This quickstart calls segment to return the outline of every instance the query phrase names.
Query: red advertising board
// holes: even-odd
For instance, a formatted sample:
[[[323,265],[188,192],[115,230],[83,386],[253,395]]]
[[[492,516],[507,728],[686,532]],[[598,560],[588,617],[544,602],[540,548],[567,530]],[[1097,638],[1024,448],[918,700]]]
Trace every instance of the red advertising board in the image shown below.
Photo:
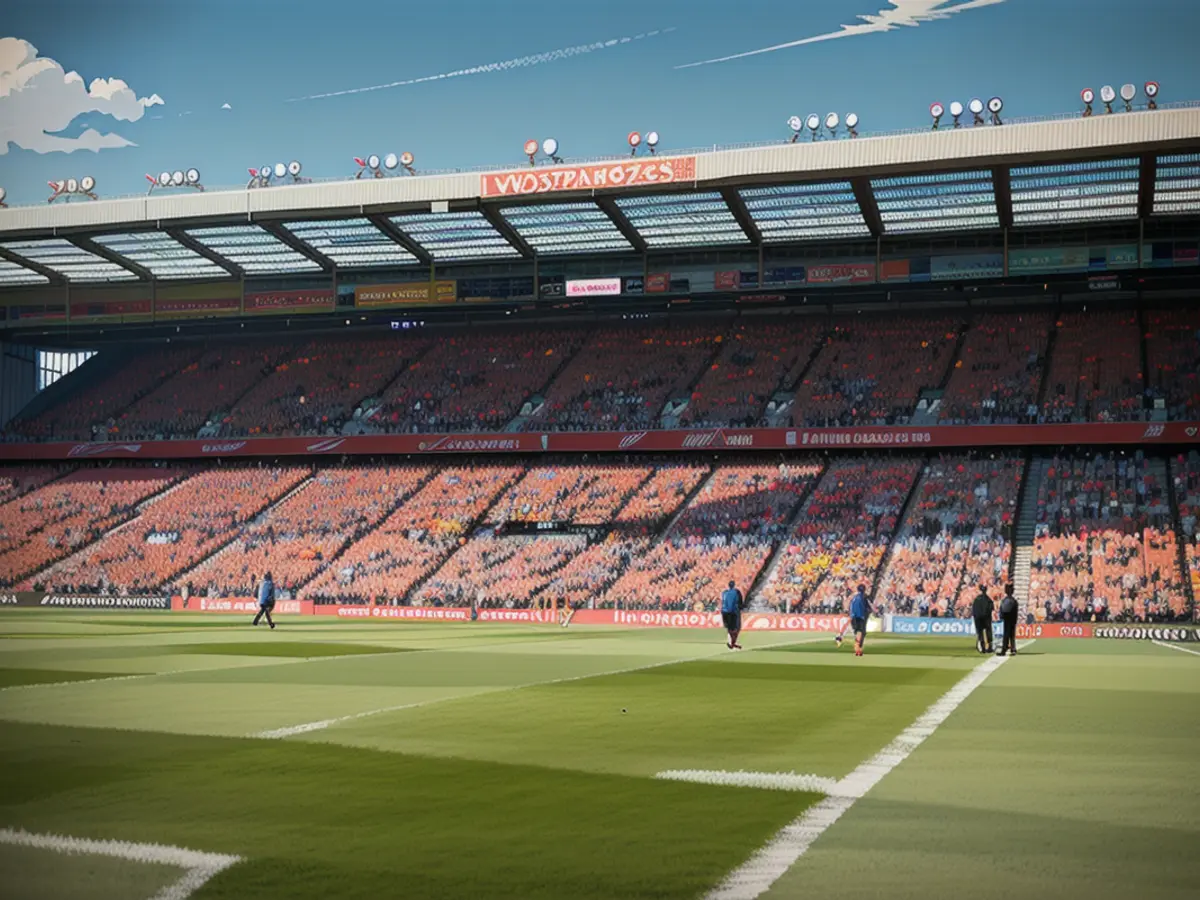
[[[736,270],[728,270],[714,272],[714,286],[715,290],[737,290],[740,286],[741,272]]]
[[[875,278],[875,263],[862,263],[836,264],[807,266],[807,283],[812,284],[832,284],[873,282]]]
[[[171,600],[171,610],[175,612],[190,612],[226,614],[255,614],[258,609],[258,602],[252,598],[214,598],[194,596],[185,601],[181,596],[173,596]],[[311,601],[288,599],[277,600],[272,615],[312,615],[313,607]]]
[[[470,620],[470,610],[466,608],[384,606],[373,606],[359,605],[349,606],[315,605],[312,609],[313,614],[355,619],[389,620],[452,621],[465,622]]]
[[[704,628],[722,628],[721,614],[715,612],[674,611],[664,610],[620,610],[606,609],[598,610],[584,609],[576,612],[572,620],[572,624],[634,626],[639,627]],[[742,631],[840,631],[850,620],[843,616],[761,613],[744,613],[742,619]]]
[[[155,304],[156,315],[161,316],[199,317],[217,315],[232,315],[240,312],[240,299],[231,297],[229,298],[197,299],[157,300]]]
[[[74,320],[89,318],[134,316],[149,316],[152,311],[152,300],[90,302],[86,301],[71,302],[71,316]]]
[[[1017,638],[1023,639],[1050,638],[1089,638],[1093,636],[1093,626],[1089,623],[1042,623],[1038,624],[1019,624],[1017,628]]]
[[[644,287],[645,293],[663,293],[669,291],[670,285],[670,277],[669,273],[651,273],[646,276]]]
[[[908,281],[910,276],[910,262],[906,259],[900,260],[886,260],[881,262],[880,267],[880,282],[899,281]]]
[[[28,444],[0,444],[0,460],[44,460],[94,458],[181,459],[209,457],[424,454],[664,452],[752,450],[891,449],[1079,445],[1200,445],[1200,422],[1176,423],[1092,423],[1047,425],[909,426],[873,426],[838,428],[789,428],[681,430],[622,432],[367,435],[329,438],[311,437]]]
[[[330,289],[317,289],[315,290],[297,290],[247,294],[245,298],[245,312],[250,313],[290,313],[331,311],[334,306],[334,292]]]
[[[482,174],[479,195],[484,198],[543,194],[556,192],[604,190],[613,188],[648,187],[665,184],[696,181],[696,156],[687,157],[636,159],[583,165],[525,169]]]

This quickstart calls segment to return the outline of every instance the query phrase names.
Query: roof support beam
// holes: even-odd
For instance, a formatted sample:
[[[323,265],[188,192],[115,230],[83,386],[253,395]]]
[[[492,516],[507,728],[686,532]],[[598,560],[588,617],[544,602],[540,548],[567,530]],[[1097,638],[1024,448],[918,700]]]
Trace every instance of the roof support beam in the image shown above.
[[[523,258],[530,259],[534,257],[535,251],[504,217],[494,204],[480,203],[479,210],[484,217],[501,236],[520,252]]]
[[[610,197],[596,197],[595,201],[597,205],[609,218],[617,229],[638,253],[645,253],[648,248],[647,242],[640,234],[616,204],[614,199]]]
[[[762,236],[760,231],[749,212],[737,189],[733,187],[727,186],[720,189],[720,193],[724,201],[743,232],[753,245],[762,246]]]
[[[136,275],[140,280],[149,282],[154,280],[154,276],[149,270],[137,263],[116,253],[85,236],[76,234],[77,235],[64,235],[64,239],[84,251],[100,257]]]
[[[279,240],[314,263],[321,267],[322,271],[329,273],[333,272],[335,268],[333,261],[295,236],[283,226],[282,221],[258,220],[255,223]]]
[[[433,264],[432,255],[401,230],[386,216],[377,213],[367,215],[368,220],[391,240],[413,255],[422,263],[427,266]]]
[[[995,204],[1000,226],[1006,229],[1013,228],[1013,214],[1010,173],[1009,167],[993,167],[992,176]]]
[[[1149,218],[1153,213],[1157,175],[1157,156],[1153,153],[1141,155],[1140,164],[1138,203],[1138,216],[1142,219]]]
[[[20,256],[0,246],[0,258],[8,261],[45,277],[53,284],[62,284],[66,282],[66,277],[38,263]]]
[[[190,250],[207,259],[224,270],[233,277],[239,279],[244,279],[245,273],[238,265],[218,254],[210,248],[196,240],[180,228],[166,228],[165,233],[180,244]]]
[[[885,231],[869,178],[865,176],[859,176],[850,179],[851,186],[865,223],[872,237],[880,237]]]

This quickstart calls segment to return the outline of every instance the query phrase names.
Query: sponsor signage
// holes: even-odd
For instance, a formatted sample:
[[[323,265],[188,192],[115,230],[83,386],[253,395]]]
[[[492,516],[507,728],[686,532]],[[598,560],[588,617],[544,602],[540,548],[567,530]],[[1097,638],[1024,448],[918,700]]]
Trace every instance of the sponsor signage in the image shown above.
[[[931,281],[949,280],[1002,277],[1004,273],[1003,253],[932,257],[930,267]]]
[[[1090,291],[1111,291],[1120,289],[1120,278],[1114,275],[1105,275],[1103,276],[1093,276],[1088,279],[1088,286]]]
[[[875,263],[856,263],[807,266],[807,284],[840,284],[873,282],[875,278]]]
[[[620,295],[622,291],[622,282],[619,278],[610,278],[571,280],[566,281],[566,296],[572,298],[594,296],[611,296]]]
[[[908,617],[885,615],[885,630],[896,634],[974,637],[976,633],[973,618]],[[1086,638],[1094,635],[1092,624],[1058,623],[1043,623],[1039,624],[1017,624],[1017,639],[1052,638]],[[1004,635],[1003,621],[993,621],[993,634],[997,641]]]
[[[256,598],[214,598],[199,596],[192,596],[186,599],[178,595],[171,598],[170,609],[176,612],[222,613],[229,614],[256,613],[259,608]],[[295,599],[278,599],[272,610],[272,615],[312,614],[312,603]]]
[[[430,607],[313,605],[313,614],[334,616],[346,618],[384,620],[389,619],[437,621],[454,621],[465,622],[470,620],[470,610],[465,608]]]
[[[152,301],[147,299],[134,301],[72,302],[71,307],[71,319],[122,317],[148,317],[152,312]]]
[[[1088,271],[1090,265],[1091,255],[1088,247],[1068,247],[1027,250],[1014,250],[1009,252],[1009,274],[1013,275],[1081,271]]]
[[[1139,263],[1138,254],[1138,249],[1136,245],[1121,245],[1123,246],[1107,247],[1105,251],[1106,264],[1108,269],[1137,268]]]
[[[714,273],[714,289],[718,291],[725,290],[736,290],[740,288],[741,284],[741,271],[718,271]]]
[[[1146,640],[1181,643],[1188,642],[1200,642],[1200,631],[1194,628],[1165,626],[1137,625],[1095,625],[1094,637],[1105,639],[1128,640]]]
[[[171,608],[170,598],[163,596],[114,596],[36,592],[18,592],[2,595],[0,606],[8,606],[97,610],[109,609],[120,610],[167,610]]]
[[[671,284],[669,273],[651,273],[645,277],[645,293],[665,293],[670,290]]]
[[[355,286],[355,307],[374,308],[394,306],[413,305],[454,304],[457,298],[456,282],[452,280],[441,280],[433,282],[413,282],[409,283],[362,286]]]
[[[640,276],[634,276],[623,278],[623,293],[630,295],[639,295],[645,293],[645,280]]]
[[[538,623],[552,623],[557,621],[556,611],[549,609],[530,609],[482,608],[477,610],[477,620],[483,622]]]
[[[885,260],[880,263],[879,278],[880,282],[907,282],[910,277],[910,262],[907,258],[899,260]]]
[[[289,313],[330,311],[334,308],[335,296],[331,289],[319,289],[317,290],[300,290],[247,294],[245,298],[244,306],[246,313],[262,313],[285,312]]]
[[[1171,444],[1200,445],[1200,422],[1132,423],[1082,423],[1027,425],[932,426],[872,426],[837,428],[662,430],[638,432],[601,432],[359,435],[329,438],[302,437],[231,440],[175,440],[132,443],[108,442],[78,443],[0,443],[0,460],[50,460],[76,458],[106,458],[185,459],[206,456],[302,456],[336,452],[349,455],[445,453],[575,452],[662,451],[721,449],[849,448],[1018,446]]]
[[[554,299],[566,297],[566,285],[562,282],[551,282],[549,283],[541,283],[539,287],[540,295],[543,299]]]
[[[571,191],[651,186],[674,183],[696,181],[696,156],[670,158],[634,159],[625,161],[573,166],[560,166],[491,173],[481,175],[480,196],[484,198],[516,196]]]
[[[238,314],[242,309],[239,298],[182,299],[157,299],[154,306],[156,316],[179,317],[201,317]]]

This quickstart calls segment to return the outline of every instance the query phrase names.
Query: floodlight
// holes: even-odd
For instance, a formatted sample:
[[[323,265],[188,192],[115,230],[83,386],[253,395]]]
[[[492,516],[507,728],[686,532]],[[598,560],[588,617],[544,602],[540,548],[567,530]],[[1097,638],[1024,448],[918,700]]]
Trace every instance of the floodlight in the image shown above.
[[[288,172],[288,167],[284,164],[280,162],[275,164],[274,169],[274,174],[276,178],[283,178]]]
[[[548,138],[543,141],[542,147],[543,153],[547,156],[553,157],[557,154],[559,146],[557,140],[553,138]]]
[[[1125,112],[1132,112],[1132,102],[1136,95],[1136,87],[1131,83],[1124,83],[1120,89],[1120,95],[1125,105]]]
[[[0,186],[0,207],[6,207],[5,200],[6,196],[6,192],[4,188]]]
[[[628,143],[631,147],[635,148],[640,145],[642,139],[640,133],[635,131],[628,134],[627,139]]]
[[[367,166],[371,169],[378,169],[380,165],[380,156],[373,154],[367,157]]]
[[[857,127],[859,123],[859,116],[854,112],[847,114],[845,123],[851,137],[854,138],[858,136]]]
[[[798,140],[799,134],[803,129],[803,121],[799,116],[793,115],[787,121],[788,126],[793,132],[791,142],[795,142]]]
[[[1112,114],[1111,104],[1115,100],[1116,96],[1114,89],[1109,85],[1104,85],[1101,90],[1100,94],[1102,102],[1105,104],[1106,114]]]
[[[982,115],[985,107],[983,101],[977,97],[970,100],[967,107],[973,117],[973,126],[981,125],[984,121]]]
[[[183,170],[175,170],[171,176],[171,185],[176,187],[184,185],[185,176]]]
[[[940,120],[944,114],[945,110],[943,106],[940,102],[934,102],[929,109],[930,114],[933,119],[933,130],[937,130],[939,126]]]
[[[288,172],[293,178],[298,177],[302,169],[302,165],[298,160],[293,160],[288,163],[287,170]]]
[[[532,156],[536,154],[539,146],[537,140],[527,140],[524,145],[524,151],[526,155]]]
[[[171,181],[171,173],[168,171],[162,171],[158,177],[158,184],[164,187],[169,186]],[[256,175],[255,170],[250,170],[252,175]]]
[[[74,193],[78,191],[78,181],[74,178],[69,178],[66,182],[66,191],[70,193]]]
[[[1144,86],[1144,92],[1148,99],[1148,109],[1157,110],[1156,98],[1159,92],[1159,84],[1154,81],[1147,81]]]
[[[1003,108],[1003,101],[999,96],[995,96],[988,100],[988,109],[991,114],[991,120],[993,125],[1003,125],[999,115]]]
[[[840,122],[840,118],[836,112],[829,112],[825,119],[825,127],[836,136],[836,130]]]
[[[1093,113],[1092,105],[1095,98],[1095,92],[1090,88],[1086,88],[1081,91],[1081,99],[1085,105],[1085,109],[1083,113],[1083,117],[1090,117]]]
[[[415,159],[414,155],[408,151],[404,151],[400,156],[400,162],[409,174],[416,174],[413,165]]]
[[[384,159],[384,166],[389,170],[393,170],[397,168],[399,164],[399,157],[393,152],[386,155]]]
[[[650,150],[651,154],[655,154],[660,140],[660,137],[657,131],[651,131],[646,134],[645,140]]]
[[[267,164],[259,168],[259,176],[265,181],[270,179],[273,168],[272,164]]]
[[[818,132],[821,126],[821,120],[818,114],[812,113],[807,116],[805,124],[812,134],[812,139],[816,140]]]
[[[950,114],[952,115],[954,122],[954,127],[958,128],[961,124],[959,120],[964,111],[964,107],[962,103],[958,101],[952,101],[949,108]]]
[[[198,169],[193,167],[194,168],[189,168],[185,174],[185,179],[188,184],[193,185],[198,185],[200,181],[200,173]]]
[[[95,188],[96,182],[93,176],[87,175],[80,180],[80,187],[82,191],[86,193],[90,192]]]

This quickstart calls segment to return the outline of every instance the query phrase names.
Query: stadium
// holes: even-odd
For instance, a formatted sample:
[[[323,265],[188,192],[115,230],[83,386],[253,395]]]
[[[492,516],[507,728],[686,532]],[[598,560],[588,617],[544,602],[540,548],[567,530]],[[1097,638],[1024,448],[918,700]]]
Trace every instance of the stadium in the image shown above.
[[[1189,774],[1200,738],[1200,301],[1200,105],[1127,101],[1127,113],[1052,116],[955,126],[885,134],[803,131],[792,141],[678,152],[631,134],[632,155],[574,160],[532,141],[528,161],[438,174],[365,157],[355,178],[307,181],[298,164],[256,167],[249,184],[191,190],[200,174],[163,172],[146,195],[0,208],[0,871],[0,896],[119,898],[318,897],[727,898],[1027,896],[1193,897],[1199,820]],[[993,645],[977,637],[979,594],[994,600]],[[726,586],[737,590],[741,636],[722,628]],[[853,650],[856,592],[870,608],[860,657]],[[258,621],[269,572],[271,614]],[[1017,612],[1000,620],[1007,585]]]

